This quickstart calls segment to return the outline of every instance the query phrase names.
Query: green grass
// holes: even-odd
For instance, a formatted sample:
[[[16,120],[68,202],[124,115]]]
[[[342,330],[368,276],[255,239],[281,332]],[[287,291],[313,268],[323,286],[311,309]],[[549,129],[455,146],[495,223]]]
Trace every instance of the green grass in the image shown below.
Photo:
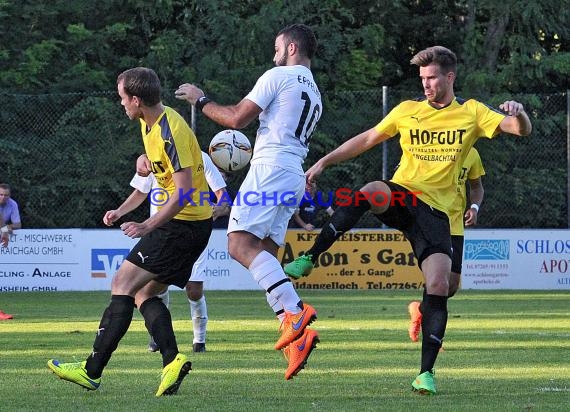
[[[257,411],[486,411],[568,411],[570,402],[570,291],[516,292],[512,291],[490,292],[462,291],[449,302],[450,315],[445,346],[436,363],[438,394],[433,397],[422,397],[411,392],[411,381],[419,372],[420,344],[410,342],[407,335],[407,302],[420,296],[420,292],[370,291],[302,291],[302,297],[318,309],[319,319],[314,325],[321,335],[321,343],[311,356],[308,367],[290,382],[283,379],[286,363],[280,352],[273,350],[278,326],[261,292],[233,292],[207,291],[209,321],[207,353],[191,354],[191,327],[185,295],[179,291],[171,294],[174,325],[181,351],[190,355],[194,367],[175,397],[154,398],[161,369],[160,355],[147,352],[147,336],[141,316],[137,312],[131,326],[105,371],[100,389],[92,393],[57,378],[46,368],[46,360],[55,358],[65,361],[82,360],[89,354],[100,316],[109,301],[109,292],[7,293],[0,295],[0,308],[15,315],[15,320],[0,322],[0,411],[44,410],[65,411],[170,411],[174,410]]]

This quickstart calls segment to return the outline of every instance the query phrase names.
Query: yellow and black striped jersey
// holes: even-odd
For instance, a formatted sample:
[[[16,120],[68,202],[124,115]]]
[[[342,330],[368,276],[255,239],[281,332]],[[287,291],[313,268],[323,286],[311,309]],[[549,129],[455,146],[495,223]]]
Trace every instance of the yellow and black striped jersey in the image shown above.
[[[190,188],[186,188],[182,196],[192,200],[173,218],[183,220],[204,220],[212,216],[212,209],[209,203],[203,200],[203,194],[209,192],[205,177],[201,151],[195,135],[181,115],[172,108],[165,106],[165,110],[154,125],[148,125],[141,119],[141,128],[145,150],[152,165],[153,172],[159,186],[167,191],[170,197],[176,189],[172,174],[184,168],[192,168],[192,184],[194,191],[190,194]]]
[[[400,143],[402,154],[399,167],[391,180],[411,191],[419,192],[418,197],[429,205],[451,216],[451,209],[457,195],[456,188],[461,168],[470,149],[479,137],[493,138],[499,131],[498,126],[506,115],[476,100],[464,100],[456,97],[448,106],[439,109],[431,106],[426,99],[404,101],[394,108],[374,129],[378,132],[393,136],[400,134]]]
[[[457,183],[455,200],[450,210],[450,222],[451,234],[462,236],[464,233],[464,213],[466,206],[466,184],[467,180],[475,180],[486,174],[478,151],[473,146],[467,156],[461,168]]]

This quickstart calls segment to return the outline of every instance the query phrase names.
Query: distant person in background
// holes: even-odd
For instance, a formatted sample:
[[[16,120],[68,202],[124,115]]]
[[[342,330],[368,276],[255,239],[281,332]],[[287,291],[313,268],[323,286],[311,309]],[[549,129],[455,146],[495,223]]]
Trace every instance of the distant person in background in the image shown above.
[[[205,352],[206,329],[208,320],[206,300],[203,291],[203,284],[205,277],[207,250],[204,250],[193,266],[190,278],[185,288],[190,307],[190,314],[193,324],[193,352]],[[226,190],[226,178],[217,168],[207,154],[202,151],[202,158],[204,165],[204,171],[207,183],[211,191],[205,200],[210,202],[213,206],[213,221],[212,228],[225,226],[219,226],[225,220],[227,228],[227,218],[231,210],[230,204],[224,202],[230,199]],[[133,210],[141,204],[151,191],[158,188],[157,182],[152,173],[148,174],[150,166],[147,156],[141,155],[137,163],[137,171],[147,175],[142,177],[138,172],[133,178],[130,184],[135,190],[129,197],[118,209],[108,211],[103,219],[104,223],[109,225],[125,214]],[[169,308],[169,292],[167,288],[163,293],[158,295],[165,305]],[[148,348],[151,353],[159,350],[159,346],[151,336]],[[153,215],[158,210],[151,194],[151,206],[150,214]]]
[[[2,217],[0,214],[1,239],[0,243],[3,247],[7,247],[9,243],[9,235],[10,237],[9,229]],[[6,313],[1,310],[0,311],[0,321],[13,319],[13,315],[9,314]],[[0,198],[2,198],[1,192],[0,190]],[[9,198],[9,193],[8,196]]]
[[[9,243],[10,237],[10,230],[8,226],[4,222],[0,214],[0,226],[1,232],[0,243],[3,247],[7,247]]]
[[[1,247],[8,247],[10,235],[14,230],[21,228],[21,222],[18,205],[11,197],[11,190],[9,185],[3,182],[0,186],[0,231],[1,235],[0,240]],[[7,314],[0,309],[0,320],[6,320],[13,319],[13,315]]]
[[[289,228],[300,228],[308,231],[312,231],[316,228],[318,213],[325,209],[329,216],[333,214],[333,210],[331,206],[326,207],[322,204],[328,201],[327,196],[315,196],[317,193],[317,185],[311,185],[299,204],[299,206],[295,211],[289,223]]]
[[[11,197],[11,190],[9,185],[3,182],[0,186],[0,222],[2,222],[2,233],[12,233],[12,231],[21,228],[21,221],[18,204]]]
[[[8,226],[3,219],[1,213],[0,215],[1,240],[0,243],[2,247],[7,247],[9,243],[10,230]],[[8,314],[0,310],[0,321],[3,320],[8,320],[13,319],[13,315]]]
[[[450,224],[452,248],[452,262],[448,296],[450,298],[455,295],[459,287],[461,275],[464,240],[464,226],[475,226],[477,222],[479,209],[482,203],[484,195],[484,190],[481,178],[485,173],[481,159],[477,150],[473,146],[469,152],[458,177],[457,186],[457,195],[450,210]],[[408,306],[408,311],[410,315],[409,337],[414,342],[418,342],[421,329],[422,317],[421,301],[412,301]],[[467,185],[469,185],[469,194],[470,206],[466,211],[467,199]],[[424,287],[424,299],[427,292]]]

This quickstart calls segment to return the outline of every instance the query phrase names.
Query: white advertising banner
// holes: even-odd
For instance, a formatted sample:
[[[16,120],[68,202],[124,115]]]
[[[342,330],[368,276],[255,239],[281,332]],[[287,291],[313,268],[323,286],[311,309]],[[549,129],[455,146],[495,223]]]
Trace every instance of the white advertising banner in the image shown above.
[[[136,241],[127,237],[118,229],[83,230],[79,229],[21,229],[14,233],[7,248],[0,247],[0,292],[8,292],[92,290],[110,290],[112,277]],[[466,231],[465,238],[462,283],[462,289],[529,289],[570,290],[570,230],[494,230],[479,229]],[[256,290],[260,288],[248,271],[230,257],[227,251],[227,239],[225,230],[214,230],[206,250],[205,278],[205,290]]]
[[[464,255],[462,271],[462,281],[461,288],[466,289],[529,289],[570,290],[570,230],[488,230],[478,229],[465,231]]]
[[[85,275],[85,269],[81,264],[80,229],[54,229],[52,230],[18,230],[12,235],[8,247],[0,247],[0,292],[56,291],[72,289],[76,285],[80,284]]]
[[[125,235],[118,229],[95,229],[91,230],[81,230],[81,252],[80,257],[84,271],[80,284],[75,284],[68,290],[110,290],[112,278],[128,254],[131,248],[137,243],[138,239],[132,239]]]
[[[0,248],[0,292],[55,291],[69,291],[110,290],[113,276],[137,240],[127,237],[119,229],[95,229],[91,230],[75,229],[44,229],[40,230],[22,229],[13,233],[8,248]],[[253,290],[260,289],[248,271],[228,255],[226,230],[214,230],[206,250],[206,256],[204,289],[209,290]]]
[[[227,250],[227,235],[225,229],[218,229],[213,231],[206,249],[206,259],[204,267],[201,269],[205,271],[204,289],[208,290],[255,290],[260,288],[248,270],[236,261],[231,258]]]

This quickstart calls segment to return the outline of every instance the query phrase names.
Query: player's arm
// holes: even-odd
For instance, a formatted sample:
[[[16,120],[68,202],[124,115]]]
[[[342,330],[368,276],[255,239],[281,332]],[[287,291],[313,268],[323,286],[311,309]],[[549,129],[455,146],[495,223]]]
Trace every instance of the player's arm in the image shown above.
[[[195,106],[205,115],[212,120],[221,125],[233,129],[240,129],[245,127],[258,117],[262,110],[257,104],[245,98],[235,105],[223,106],[216,103],[205,97],[204,92],[194,85],[186,83],[180,86],[175,92],[175,97],[179,99],[184,100]]]
[[[237,105],[227,106],[222,106],[212,101],[203,107],[202,113],[215,122],[225,127],[233,129],[241,129],[247,126],[258,117],[262,110],[257,104],[247,99],[242,99]]]
[[[152,171],[152,167],[151,163],[146,154],[142,154],[137,158],[136,165],[136,171],[139,176],[147,177]]]
[[[12,211],[9,220],[12,223],[7,225],[10,233],[17,229],[21,229],[21,220],[18,206],[16,203],[16,207],[12,209]]]
[[[312,231],[315,227],[311,224],[308,224],[304,222],[300,215],[300,211],[301,210],[297,209],[294,213],[293,218],[298,227],[302,228],[308,231]]]
[[[215,220],[220,217],[224,216],[229,215],[231,211],[231,207],[229,203],[229,197],[225,187],[214,192],[216,196],[217,202],[213,207],[213,214],[212,218]]]
[[[105,225],[110,226],[116,221],[123,216],[128,213],[134,210],[142,204],[146,198],[147,194],[136,189],[135,189],[123,203],[116,209],[107,211],[103,217],[103,221]]]
[[[530,120],[524,109],[523,105],[515,101],[506,101],[498,107],[508,114],[501,122],[499,125],[499,129],[504,132],[520,136],[526,136],[530,134],[532,130],[532,125]]]
[[[374,127],[350,139],[322,158],[306,172],[307,181],[311,183],[319,176],[326,167],[351,159],[370,149],[380,143],[390,138],[388,134],[378,132],[375,127]]]
[[[0,245],[3,247],[7,247],[9,243],[9,231],[2,218],[1,216],[0,219],[0,226],[1,230],[0,235]]]
[[[149,228],[149,232],[169,221],[182,211],[183,208],[189,203],[190,199],[186,197],[186,193],[189,196],[195,189],[192,185],[192,167],[184,168],[172,174],[172,177],[175,185],[175,189],[161,209],[154,215],[149,218],[144,222]]]
[[[468,179],[469,189],[469,200],[471,205],[464,215],[465,221],[465,226],[473,226],[477,224],[478,212],[483,200],[484,194],[484,190],[482,182],[481,177],[474,179]]]
[[[132,222],[122,223],[121,228],[126,235],[132,238],[142,237],[163,224],[170,220],[175,216],[189,203],[190,199],[185,196],[190,196],[195,190],[192,185],[192,168],[188,167],[179,170],[171,175],[175,185],[175,189],[166,202],[158,212],[150,217],[142,223]]]

